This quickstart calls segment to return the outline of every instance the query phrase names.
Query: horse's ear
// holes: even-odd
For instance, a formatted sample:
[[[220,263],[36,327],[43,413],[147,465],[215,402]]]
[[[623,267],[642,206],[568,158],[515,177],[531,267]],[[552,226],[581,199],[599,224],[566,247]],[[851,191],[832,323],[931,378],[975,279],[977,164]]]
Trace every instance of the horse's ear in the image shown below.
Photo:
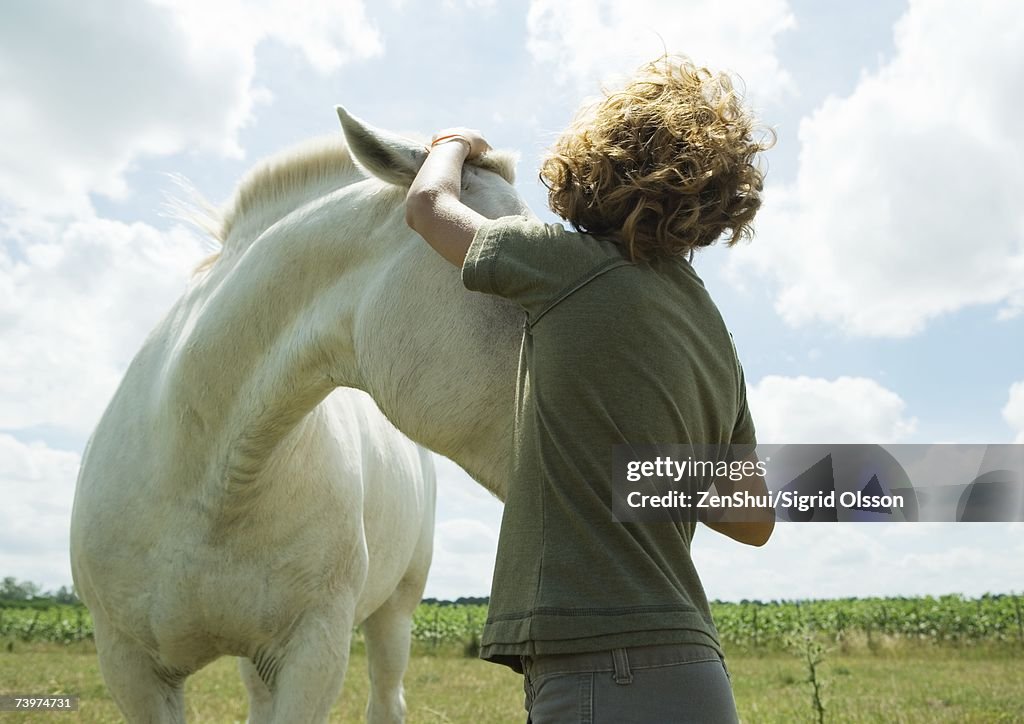
[[[348,113],[342,106],[335,106],[337,111],[347,144],[354,159],[369,172],[380,179],[397,185],[410,186],[428,152],[423,145],[403,137],[373,127]]]

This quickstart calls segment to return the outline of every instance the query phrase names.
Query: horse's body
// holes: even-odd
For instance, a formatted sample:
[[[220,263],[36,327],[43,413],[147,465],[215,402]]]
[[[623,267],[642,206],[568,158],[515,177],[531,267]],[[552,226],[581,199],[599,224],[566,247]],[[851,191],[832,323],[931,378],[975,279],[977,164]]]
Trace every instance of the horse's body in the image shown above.
[[[434,476],[427,453],[399,434],[364,394],[341,386],[368,391],[389,419],[411,438],[454,459],[500,498],[504,493],[520,315],[511,306],[464,291],[454,270],[404,224],[404,191],[426,153],[421,146],[374,133],[341,112],[348,141],[311,146],[279,156],[246,179],[213,228],[223,250],[192,283],[135,357],[86,449],[72,513],[71,556],[76,588],[94,616],[97,648],[104,677],[129,722],[183,722],[183,679],[220,655],[237,655],[250,696],[250,721],[323,722],[342,685],[353,624],[364,626],[371,676],[370,721],[398,721],[405,715],[400,682],[408,659],[410,615],[421,597],[432,553]],[[508,160],[494,159],[505,175],[467,166],[462,199],[488,217],[529,212],[512,188]],[[374,173],[368,174],[350,161],[353,155]]]

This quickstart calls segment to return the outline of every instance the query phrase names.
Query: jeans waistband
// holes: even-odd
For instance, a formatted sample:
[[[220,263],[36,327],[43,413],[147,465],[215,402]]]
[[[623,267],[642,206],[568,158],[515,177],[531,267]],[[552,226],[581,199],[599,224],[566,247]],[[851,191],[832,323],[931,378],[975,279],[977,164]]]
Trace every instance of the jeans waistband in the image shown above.
[[[556,654],[531,657],[523,655],[521,658],[525,674],[532,679],[548,674],[607,671],[611,672],[621,670],[623,666],[623,658],[618,652],[624,651],[630,669],[663,666],[682,663],[694,663],[704,661],[722,661],[721,657],[714,648],[700,644],[666,644],[660,645],[638,646],[612,650],[572,654]]]

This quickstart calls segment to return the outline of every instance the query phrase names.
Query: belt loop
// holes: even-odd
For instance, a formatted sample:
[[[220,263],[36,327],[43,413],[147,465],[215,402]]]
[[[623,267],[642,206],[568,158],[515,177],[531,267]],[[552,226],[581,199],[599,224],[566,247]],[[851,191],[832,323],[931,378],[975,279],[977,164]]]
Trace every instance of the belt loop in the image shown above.
[[[731,674],[726,664],[724,656],[720,655],[719,654],[723,668],[725,671],[727,678],[731,685]]]
[[[612,649],[612,654],[614,666],[614,680],[616,684],[624,685],[631,684],[633,680],[625,648]]]

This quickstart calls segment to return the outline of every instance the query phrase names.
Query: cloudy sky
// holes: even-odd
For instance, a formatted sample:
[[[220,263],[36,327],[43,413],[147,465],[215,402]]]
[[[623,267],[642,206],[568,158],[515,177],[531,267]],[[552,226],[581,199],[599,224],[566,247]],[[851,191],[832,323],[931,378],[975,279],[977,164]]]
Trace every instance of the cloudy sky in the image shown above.
[[[518,187],[541,218],[554,222],[535,174],[539,156],[584,100],[666,47],[742,77],[750,103],[777,132],[755,241],[742,249],[706,251],[696,263],[738,341],[760,439],[766,442],[1024,443],[1024,149],[1018,132],[1024,101],[1024,10],[1014,1],[819,3],[806,0],[560,0],[447,0],[440,2],[333,0],[39,0],[5,4],[0,13],[0,477],[0,572],[54,587],[71,583],[66,536],[76,473],[85,442],[142,339],[182,291],[190,270],[208,253],[208,242],[161,211],[174,173],[187,177],[208,199],[224,200],[253,161],[309,136],[338,132],[334,103],[382,127],[425,134],[452,124],[481,128],[494,146],[521,150]],[[780,525],[766,548],[749,550],[703,528],[693,551],[710,597],[725,600],[1024,590],[1024,524],[874,525]],[[427,596],[487,595],[501,508],[453,464],[441,458],[435,561]]]

